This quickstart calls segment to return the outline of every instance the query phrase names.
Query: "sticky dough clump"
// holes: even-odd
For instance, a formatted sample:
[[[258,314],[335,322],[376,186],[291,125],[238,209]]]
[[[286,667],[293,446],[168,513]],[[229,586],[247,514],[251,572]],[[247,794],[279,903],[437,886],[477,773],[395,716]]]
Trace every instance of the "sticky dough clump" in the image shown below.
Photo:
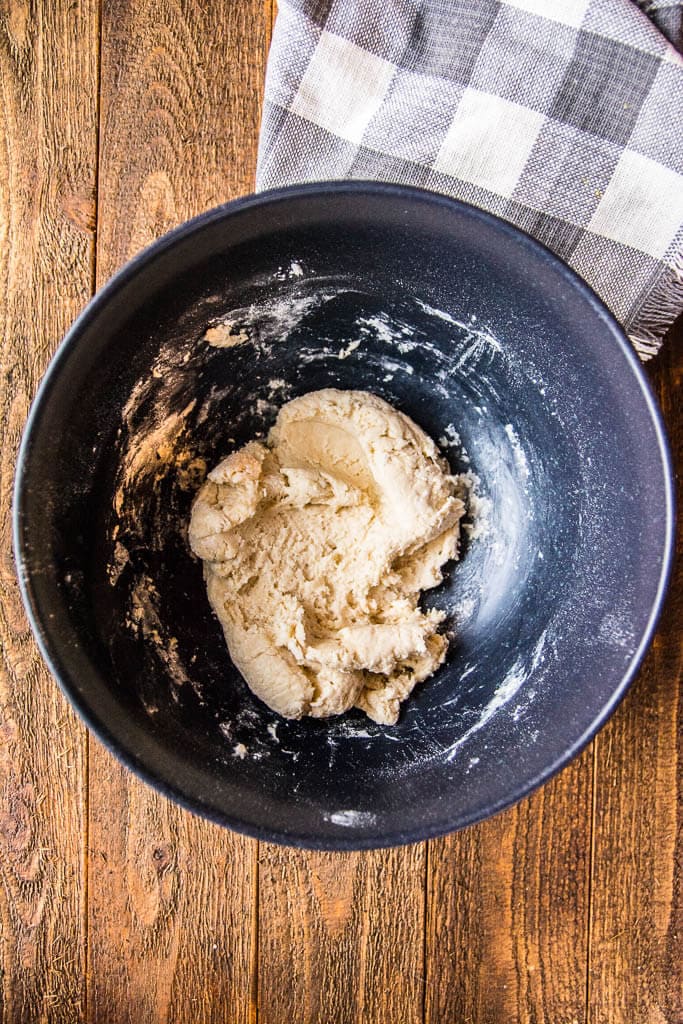
[[[395,724],[401,702],[443,662],[449,641],[436,631],[444,613],[419,609],[420,592],[441,582],[443,564],[457,556],[463,502],[455,496],[455,482],[434,443],[414,422],[381,399],[367,392],[327,389],[307,394],[284,405],[265,443],[250,442],[214,467],[194,502],[189,533],[192,549],[203,560],[209,599],[223,627],[231,658],[255,694],[276,712],[288,718],[332,716],[357,706],[378,723]]]

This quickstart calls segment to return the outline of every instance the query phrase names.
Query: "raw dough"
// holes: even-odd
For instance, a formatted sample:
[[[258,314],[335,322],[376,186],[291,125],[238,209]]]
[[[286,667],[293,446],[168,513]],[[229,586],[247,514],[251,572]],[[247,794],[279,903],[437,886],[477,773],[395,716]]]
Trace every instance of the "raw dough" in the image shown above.
[[[244,330],[237,330],[231,321],[227,321],[208,329],[204,336],[204,340],[213,347],[220,348],[227,348],[234,347],[248,342],[249,338],[247,334]]]
[[[277,713],[289,718],[334,716],[356,705],[377,723],[394,724],[398,718],[400,702],[442,663],[449,641],[436,631],[444,613],[418,609],[419,592],[442,581],[441,566],[457,555],[463,502],[455,496],[455,482],[432,440],[407,417],[379,398],[366,392],[328,389],[308,394],[283,406],[265,444],[252,441],[222,461],[210,474],[194,502],[189,534],[191,547],[203,559],[209,599],[222,625],[232,659],[255,694]]]

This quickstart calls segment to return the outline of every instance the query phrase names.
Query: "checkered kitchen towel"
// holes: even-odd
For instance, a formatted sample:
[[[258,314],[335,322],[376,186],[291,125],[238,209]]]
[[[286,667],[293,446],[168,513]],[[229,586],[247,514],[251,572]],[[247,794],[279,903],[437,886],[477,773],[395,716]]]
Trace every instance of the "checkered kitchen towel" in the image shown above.
[[[494,0],[281,0],[269,59],[257,175],[259,190],[299,182],[339,178],[378,179],[415,185],[461,198],[511,221],[548,245],[592,285],[624,326],[643,359],[656,353],[664,333],[683,308],[683,62],[673,43],[681,43],[682,5],[670,0]]]

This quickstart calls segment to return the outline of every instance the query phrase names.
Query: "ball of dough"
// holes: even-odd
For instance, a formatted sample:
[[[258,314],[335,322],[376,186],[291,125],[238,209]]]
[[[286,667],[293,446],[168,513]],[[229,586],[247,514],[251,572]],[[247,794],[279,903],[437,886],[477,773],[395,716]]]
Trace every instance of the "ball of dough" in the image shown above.
[[[252,441],[213,468],[194,502],[189,533],[192,549],[203,560],[209,599],[223,627],[230,655],[254,693],[272,709],[287,718],[335,716],[356,705],[378,723],[395,724],[401,702],[444,661],[448,640],[436,630],[444,613],[419,609],[420,592],[441,582],[443,565],[457,556],[463,503],[455,494],[455,482],[433,442],[413,421],[376,396],[365,392],[328,389],[307,394],[283,406],[265,444]]]

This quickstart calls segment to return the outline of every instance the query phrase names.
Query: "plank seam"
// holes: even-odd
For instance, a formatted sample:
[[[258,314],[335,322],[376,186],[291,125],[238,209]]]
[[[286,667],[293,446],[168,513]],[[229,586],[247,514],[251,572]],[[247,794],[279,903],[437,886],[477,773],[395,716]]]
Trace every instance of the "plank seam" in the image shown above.
[[[91,811],[90,792],[90,733],[86,727],[85,734],[85,775],[84,798],[84,921],[83,925],[84,945],[84,1014],[86,1022],[90,1020],[90,995],[91,979],[89,922],[90,918],[90,878],[89,874],[90,816]],[[101,133],[100,129],[102,82],[102,52],[103,0],[99,0],[97,5],[96,48],[96,73],[97,79],[95,121],[95,154],[94,199],[95,214],[92,246],[91,273],[91,296],[97,291],[97,266],[99,215],[99,186]]]
[[[422,1018],[423,1024],[427,1024],[428,998],[428,949],[429,945],[428,938],[429,906],[430,862],[430,842],[426,840],[424,844],[425,852],[425,873],[424,896],[423,919],[423,964],[422,973],[423,977],[422,1000]]]
[[[250,999],[251,1003],[250,1024],[258,1024],[259,1012],[259,920],[260,898],[260,842],[255,840],[253,895],[252,914],[252,944],[251,985]]]
[[[587,908],[586,974],[585,997],[585,1012],[584,1016],[586,1024],[590,1024],[591,1016],[590,1000],[591,996],[591,970],[593,935],[593,900],[596,830],[595,825],[596,818],[597,784],[597,752],[599,737],[593,740],[591,765],[592,769],[591,788],[590,838],[589,849]]]
[[[96,56],[97,78],[96,112],[95,133],[95,147],[96,151],[94,188],[95,210],[95,220],[93,236],[93,250],[91,291],[94,296],[97,289],[98,239],[100,216],[100,191],[99,186],[101,155],[101,117],[102,95],[102,48],[103,26],[103,0],[99,0],[97,7],[98,14],[97,37],[97,52]]]

